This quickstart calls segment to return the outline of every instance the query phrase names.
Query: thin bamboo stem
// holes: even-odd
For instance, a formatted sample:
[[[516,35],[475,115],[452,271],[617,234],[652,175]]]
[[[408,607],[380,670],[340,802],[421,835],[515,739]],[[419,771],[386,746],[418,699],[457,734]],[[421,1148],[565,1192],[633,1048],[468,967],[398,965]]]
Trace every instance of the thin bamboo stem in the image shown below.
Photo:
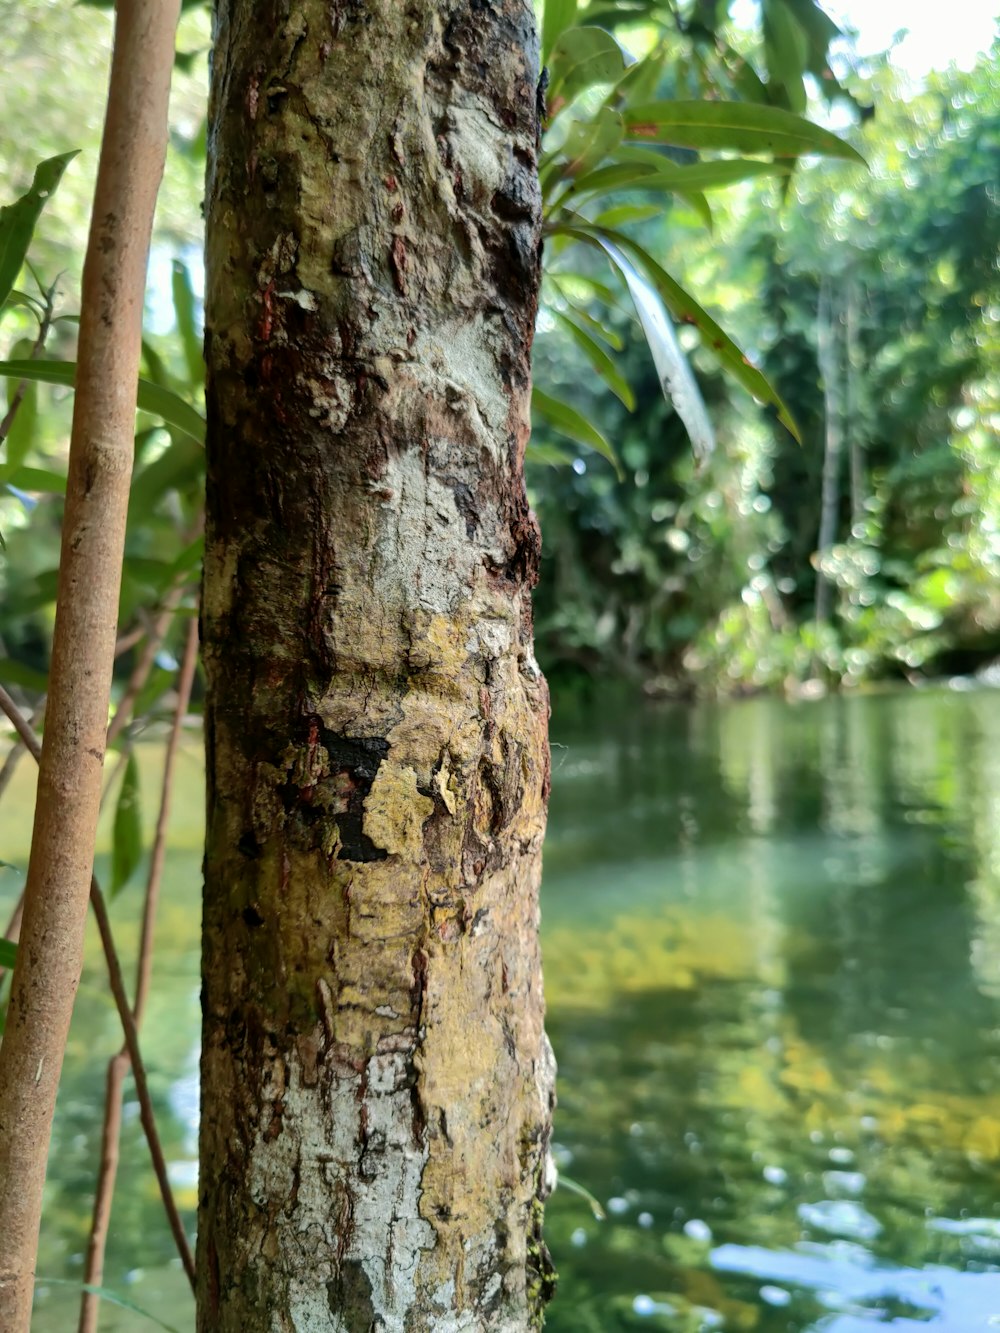
[[[83,933],[91,880],[100,797],[131,471],[144,290],[153,213],[166,151],[168,97],[180,0],[118,0],[107,111],[84,271],[78,360],[44,749],[41,758],[18,963],[14,972],[0,1066],[0,1327],[7,1333],[27,1333],[30,1322],[43,1187],[57,1091],[71,1015],[82,964]]]

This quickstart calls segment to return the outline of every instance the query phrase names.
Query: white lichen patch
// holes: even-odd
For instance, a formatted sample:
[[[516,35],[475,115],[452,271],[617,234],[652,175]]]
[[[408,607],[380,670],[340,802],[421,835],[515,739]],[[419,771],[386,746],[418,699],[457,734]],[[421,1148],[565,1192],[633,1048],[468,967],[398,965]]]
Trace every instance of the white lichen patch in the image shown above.
[[[351,1071],[335,1075],[327,1093],[319,1085],[307,1085],[296,1056],[290,1059],[288,1079],[280,1094],[282,1131],[270,1135],[264,1122],[251,1151],[249,1163],[251,1195],[262,1207],[287,1198],[287,1213],[269,1238],[278,1246],[278,1264],[295,1274],[289,1290],[289,1310],[294,1333],[346,1333],[348,1326],[331,1308],[327,1285],[351,1263],[364,1270],[370,1289],[375,1325],[388,1333],[404,1333],[407,1316],[417,1302],[417,1279],[422,1255],[434,1246],[433,1228],[419,1216],[420,1179],[428,1156],[424,1144],[415,1143],[406,1053],[394,1052],[370,1058],[364,1074]],[[349,1202],[350,1226],[347,1232],[334,1202],[338,1197]],[[442,1322],[440,1328],[467,1326]],[[387,1228],[392,1242],[385,1244]]]
[[[388,459],[383,486],[393,497],[381,506],[382,530],[377,540],[374,576],[375,601],[388,606],[408,606],[442,614],[450,612],[458,596],[470,584],[476,551],[470,544],[451,491],[436,478],[427,476],[419,450],[410,450],[401,456]]]
[[[504,427],[509,411],[509,398],[498,367],[495,333],[485,315],[479,314],[473,318],[452,322],[419,334],[411,353],[412,365],[420,366],[424,375],[429,370],[436,373],[428,388],[448,404],[454,414],[464,413],[483,444],[498,458],[504,443]]]
[[[488,206],[493,196],[504,184],[510,152],[507,134],[478,106],[452,104],[449,109],[450,125],[448,135],[453,157],[461,166],[464,190],[481,207]]]
[[[303,289],[295,291],[281,291],[278,296],[292,301],[302,309],[314,313],[318,308],[318,301],[315,293]]]
[[[381,764],[364,803],[364,831],[376,846],[390,853],[416,859],[422,854],[422,826],[434,809],[433,801],[418,791],[416,770],[400,765],[389,758]]]

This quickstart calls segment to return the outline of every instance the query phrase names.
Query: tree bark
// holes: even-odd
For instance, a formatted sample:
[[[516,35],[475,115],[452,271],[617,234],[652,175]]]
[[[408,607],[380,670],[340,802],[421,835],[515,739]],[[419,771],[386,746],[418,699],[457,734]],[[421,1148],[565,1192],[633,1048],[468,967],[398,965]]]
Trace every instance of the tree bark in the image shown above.
[[[83,279],[79,353],[46,721],[19,946],[0,1061],[0,1323],[4,1333],[19,1333],[29,1327],[45,1168],[58,1084],[74,998],[79,980],[101,787],[131,468],[145,277],[154,207],[166,151],[168,98],[179,0],[119,0],[108,102]]]
[[[547,691],[532,654],[530,599],[540,544],[522,480],[539,265],[537,53],[531,0],[301,0],[218,0],[207,210],[208,505],[203,613],[208,762],[198,1326],[201,1331],[522,1330],[537,1327],[553,1280],[540,1229],[555,1069],[544,1033],[536,901],[548,784]]]

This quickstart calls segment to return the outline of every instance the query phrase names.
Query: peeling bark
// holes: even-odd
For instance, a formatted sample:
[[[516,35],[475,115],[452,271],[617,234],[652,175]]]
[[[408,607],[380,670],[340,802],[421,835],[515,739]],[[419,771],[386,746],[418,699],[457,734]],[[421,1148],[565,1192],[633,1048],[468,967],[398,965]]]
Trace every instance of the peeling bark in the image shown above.
[[[521,1330],[539,1326],[553,1278],[539,1230],[555,1071],[543,1030],[537,899],[548,780],[547,691],[532,654],[530,600],[539,541],[522,480],[540,249],[534,20],[530,0],[336,0],[332,3],[218,0],[207,216],[208,505],[202,632],[209,692],[199,1329],[204,1333]]]

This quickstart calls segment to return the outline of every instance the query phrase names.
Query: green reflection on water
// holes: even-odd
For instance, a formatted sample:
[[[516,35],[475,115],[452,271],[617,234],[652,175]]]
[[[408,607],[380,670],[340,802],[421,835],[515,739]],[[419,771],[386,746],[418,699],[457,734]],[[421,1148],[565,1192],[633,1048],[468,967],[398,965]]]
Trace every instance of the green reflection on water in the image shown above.
[[[791,706],[770,700],[713,708],[597,713],[578,725],[554,723],[554,790],[544,892],[544,932],[550,1032],[560,1063],[559,1157],[564,1170],[603,1201],[609,1217],[598,1223],[581,1197],[561,1189],[548,1206],[548,1233],[563,1283],[548,1324],[560,1333],[639,1329],[867,1333],[875,1326],[975,1333],[1000,1313],[1000,695],[915,693]],[[145,1036],[155,1091],[182,1201],[193,1218],[200,783],[194,748],[184,773],[158,937],[155,990]],[[116,1022],[91,940],[57,1121],[40,1272],[64,1278],[79,1273],[100,1120],[105,1060],[117,1046]],[[106,1281],[183,1330],[192,1327],[191,1304],[165,1232],[133,1105],[128,1118]],[[72,1328],[73,1297],[54,1286],[38,1304],[38,1333]],[[125,953],[132,951],[137,894],[133,887],[116,906]],[[103,1329],[149,1328],[133,1314],[106,1307]],[[155,755],[149,754],[146,792],[155,788]]]
[[[555,1330],[700,1329],[857,1333],[878,1324],[973,1333],[1000,1313],[998,1162],[1000,1158],[1000,933],[1000,698],[985,694],[909,695],[791,707],[772,701],[617,719],[602,734],[563,738],[546,872],[546,969],[552,1038],[560,1064],[561,1103],[556,1135],[565,1169],[603,1201],[610,1218],[599,1224],[578,1197],[556,1193],[547,1229],[564,1285],[549,1322]]]

